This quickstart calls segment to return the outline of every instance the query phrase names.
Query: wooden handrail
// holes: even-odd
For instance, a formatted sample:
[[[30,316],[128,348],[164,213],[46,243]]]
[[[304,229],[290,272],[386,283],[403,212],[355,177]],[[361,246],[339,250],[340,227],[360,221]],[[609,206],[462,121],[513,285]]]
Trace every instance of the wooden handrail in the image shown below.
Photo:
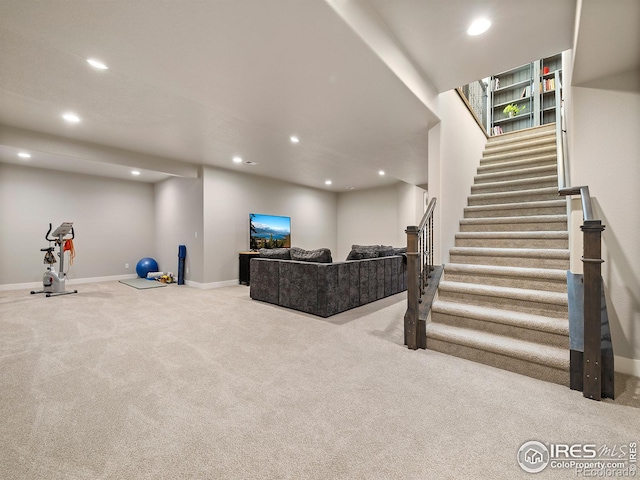
[[[405,232],[407,236],[407,311],[405,315],[405,341],[409,349],[419,349],[418,328],[419,304],[424,293],[430,276],[434,269],[433,260],[433,248],[434,244],[433,233],[433,223],[436,198],[432,198],[418,226],[408,226]]]

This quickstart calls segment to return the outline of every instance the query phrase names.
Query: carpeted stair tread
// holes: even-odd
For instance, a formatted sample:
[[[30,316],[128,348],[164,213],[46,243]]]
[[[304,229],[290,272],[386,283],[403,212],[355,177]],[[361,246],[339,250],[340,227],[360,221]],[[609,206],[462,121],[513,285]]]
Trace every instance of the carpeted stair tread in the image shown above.
[[[472,238],[483,239],[481,238],[490,239],[494,238],[509,239],[540,239],[544,238],[549,240],[554,239],[563,239],[568,240],[568,231],[514,231],[512,232],[459,232],[456,234],[456,238]]]
[[[527,210],[542,209],[566,209],[566,199],[559,199],[557,200],[547,200],[527,202],[519,202],[499,204],[477,205],[465,207],[465,214],[476,212],[486,212],[506,210],[508,211],[515,210],[526,212]]]
[[[484,154],[490,154],[495,151],[514,149],[520,148],[520,146],[527,143],[539,141],[546,142],[555,142],[555,129],[552,131],[542,132],[535,134],[508,137],[503,139],[504,136],[496,137],[491,137],[486,144]]]
[[[484,191],[486,193],[512,191],[526,189],[530,189],[535,185],[543,185],[546,187],[555,186],[557,189],[557,173],[552,175],[548,175],[532,178],[488,182],[479,184],[474,184],[471,188],[471,193],[480,193]]]
[[[539,146],[528,148],[522,148],[518,145],[504,150],[497,153],[489,152],[485,151],[480,162],[481,166],[485,166],[520,158],[521,159],[531,159],[541,157],[545,157],[555,159],[556,151],[555,144],[547,146]]]
[[[567,293],[567,286],[566,269],[548,268],[540,268],[538,264],[530,267],[507,265],[486,265],[466,263],[447,263],[444,279],[448,281],[486,285],[503,286],[535,290],[559,292],[565,294]]]
[[[431,323],[426,326],[427,338],[431,338],[497,354],[563,370],[569,371],[569,351],[565,349],[501,336],[475,330],[471,330],[435,323]]]
[[[486,183],[491,183],[505,181],[511,181],[517,179],[529,179],[545,176],[552,176],[557,173],[557,165],[544,165],[542,166],[538,166],[523,168],[513,169],[505,171],[476,174],[475,179],[476,185],[480,185]]]
[[[491,297],[507,298],[516,301],[536,302],[560,306],[568,306],[568,296],[562,293],[536,290],[532,290],[508,287],[496,286],[491,286],[476,284],[457,282],[452,282],[444,280],[439,283],[439,294],[453,293]]]
[[[555,140],[555,136],[547,134],[532,138],[528,140],[503,144],[496,144],[493,142],[487,142],[484,154],[489,155],[513,151],[516,149],[527,149],[551,145],[555,148],[556,147]]]
[[[499,257],[505,256],[510,257],[535,258],[548,258],[568,260],[570,257],[570,252],[566,249],[538,249],[516,248],[496,248],[474,247],[452,247],[450,250],[450,255],[469,255],[476,256]]]
[[[432,312],[447,315],[459,317],[470,318],[475,320],[513,326],[533,330],[546,332],[565,336],[569,336],[569,326],[567,320],[551,317],[523,312],[512,311],[488,307],[469,305],[443,300],[439,300],[432,305]]]
[[[547,280],[562,281],[566,281],[567,274],[565,270],[555,269],[532,268],[520,267],[501,266],[483,265],[447,263],[445,269],[445,281],[447,273],[479,273],[485,275],[506,276],[528,278],[538,278]]]
[[[530,158],[506,161],[496,161],[492,158],[481,158],[480,165],[477,170],[477,173],[487,173],[497,171],[525,168],[531,166],[537,166],[551,164],[557,165],[556,154],[551,154],[547,155],[543,155]],[[518,155],[514,155],[515,158],[522,158]]]
[[[563,249],[567,249],[568,238],[568,234],[557,236],[543,236],[542,233],[564,233],[560,230],[539,231],[531,230],[518,231],[514,229],[510,231],[506,230],[502,231],[466,231],[460,232],[455,235],[455,247],[475,247],[498,248]],[[527,233],[535,234],[528,237]],[[499,234],[508,234],[503,236]]]
[[[534,215],[532,216],[497,217],[468,218],[468,219],[460,219],[460,225],[464,224],[468,225],[475,224],[489,224],[512,223],[516,224],[519,223],[536,223],[559,222],[567,222],[567,215]]]
[[[527,199],[535,199],[531,201],[537,201],[551,199],[555,200],[559,198],[557,186],[548,187],[528,189],[500,192],[470,194],[467,198],[468,200],[468,205],[484,205],[489,204],[514,203],[518,203]]]
[[[490,137],[487,143],[487,148],[495,146],[506,145],[517,142],[523,142],[532,140],[538,138],[551,136],[555,138],[555,123],[554,123],[536,127],[510,132],[495,136]]]

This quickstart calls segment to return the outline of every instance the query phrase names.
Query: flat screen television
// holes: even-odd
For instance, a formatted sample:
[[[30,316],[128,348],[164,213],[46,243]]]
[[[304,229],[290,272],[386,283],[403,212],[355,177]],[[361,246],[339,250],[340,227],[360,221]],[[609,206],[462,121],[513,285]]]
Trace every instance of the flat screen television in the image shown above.
[[[250,250],[256,250],[263,248],[291,248],[291,221],[290,217],[250,213]]]

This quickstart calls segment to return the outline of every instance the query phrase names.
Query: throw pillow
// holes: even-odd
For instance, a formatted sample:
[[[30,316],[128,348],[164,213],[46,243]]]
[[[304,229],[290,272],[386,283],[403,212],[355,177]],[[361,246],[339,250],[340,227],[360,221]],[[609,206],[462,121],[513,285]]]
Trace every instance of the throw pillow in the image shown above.
[[[366,246],[360,245],[352,245],[352,251],[360,256],[358,259],[377,258],[379,255],[379,245],[370,245]]]
[[[407,250],[407,247],[397,247],[393,249],[394,251],[394,255],[397,255],[406,254]]]
[[[259,250],[261,259],[262,258],[281,259],[286,260],[291,260],[290,252],[288,248],[277,248],[269,249],[263,248]]]
[[[309,262],[326,263],[332,263],[332,258],[330,249],[324,248],[309,251],[296,247],[291,247],[290,251],[291,259],[293,260]]]
[[[360,260],[363,258],[363,254],[360,252],[355,251],[357,250],[351,250],[346,259],[346,261],[359,260]]]

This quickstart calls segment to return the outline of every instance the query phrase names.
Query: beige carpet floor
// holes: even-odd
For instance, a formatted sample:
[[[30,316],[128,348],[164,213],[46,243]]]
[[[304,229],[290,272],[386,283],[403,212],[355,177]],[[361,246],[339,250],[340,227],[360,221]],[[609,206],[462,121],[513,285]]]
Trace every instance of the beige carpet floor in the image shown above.
[[[205,291],[173,285],[162,289],[137,290],[117,282],[78,285],[79,294],[53,298],[29,295],[28,291],[0,292],[0,479],[474,479],[575,478],[575,471],[547,469],[536,476],[523,472],[516,462],[517,450],[526,441],[619,445],[640,439],[640,385],[635,377],[618,376],[618,400],[593,402],[566,388],[431,351],[410,351],[401,345],[405,297],[403,293],[327,319],[323,319],[250,300],[248,287],[240,286]]]

